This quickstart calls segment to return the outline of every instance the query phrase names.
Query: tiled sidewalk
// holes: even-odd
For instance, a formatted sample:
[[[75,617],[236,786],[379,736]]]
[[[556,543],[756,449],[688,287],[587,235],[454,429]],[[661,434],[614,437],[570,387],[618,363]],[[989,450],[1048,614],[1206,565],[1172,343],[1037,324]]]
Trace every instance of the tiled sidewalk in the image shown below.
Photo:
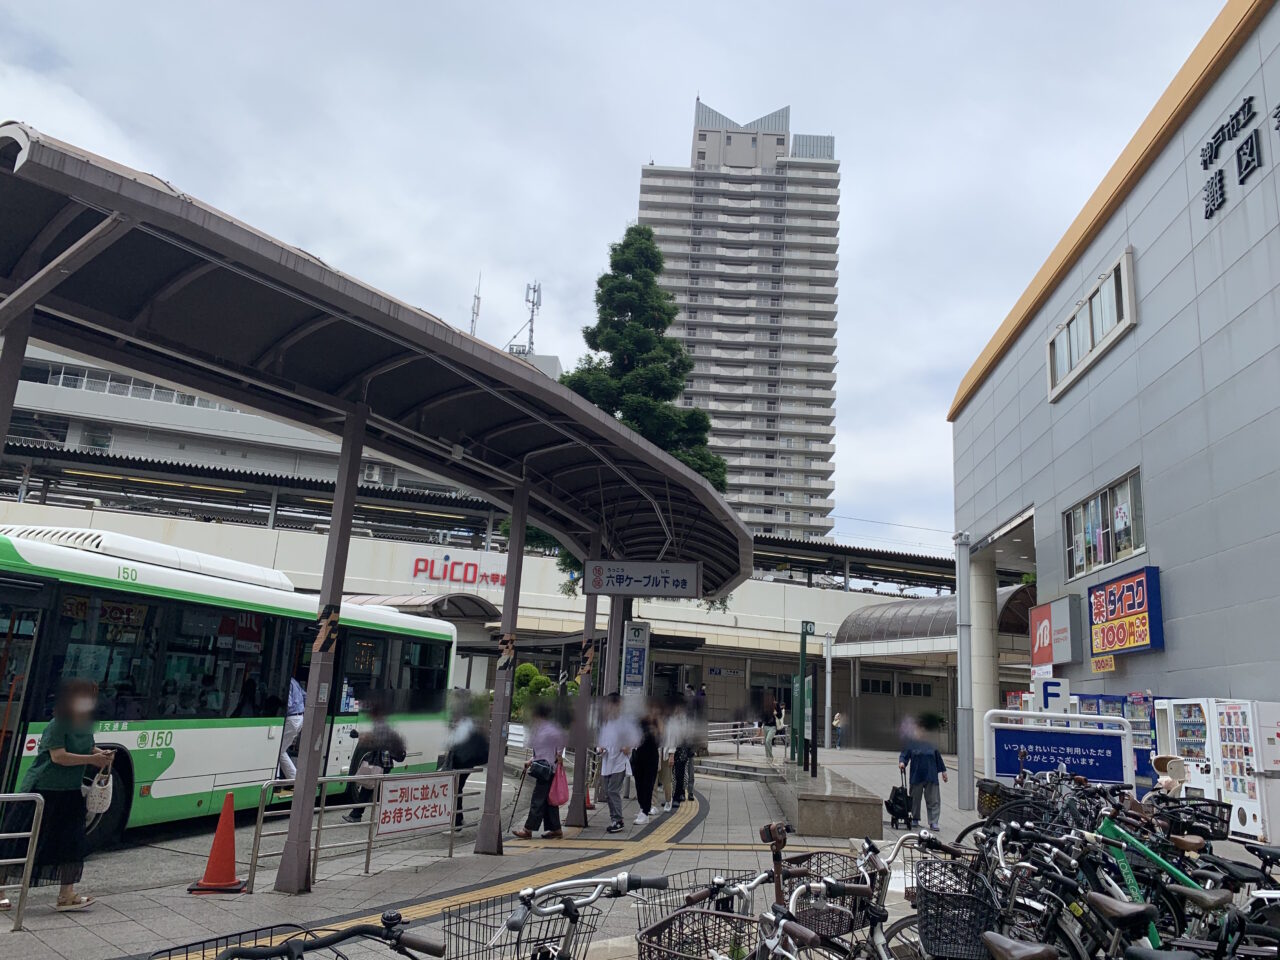
[[[521,888],[536,873],[540,880],[615,874],[623,869],[643,874],[666,874],[694,867],[710,867],[731,872],[767,867],[769,856],[758,840],[758,827],[781,816],[767,789],[756,782],[698,777],[700,802],[654,818],[646,827],[631,827],[635,801],[628,803],[628,831],[617,835],[606,835],[607,814],[597,810],[585,831],[567,831],[563,841],[507,841],[504,858],[472,855],[474,828],[457,837],[456,856],[446,860],[441,838],[410,841],[375,850],[371,874],[363,874],[363,854],[324,861],[313,893],[301,897],[271,892],[275,861],[261,869],[255,894],[197,897],[184,890],[204,860],[194,852],[208,849],[208,835],[142,850],[122,850],[92,859],[86,867],[86,888],[99,898],[91,910],[78,914],[57,914],[50,907],[55,892],[47,887],[32,892],[23,932],[9,933],[0,925],[0,960],[43,957],[82,960],[147,956],[159,949],[271,924],[322,925],[375,917],[390,905],[402,910],[408,920],[440,934],[439,910],[448,902],[467,901]],[[606,902],[597,940],[601,960],[623,950],[637,928],[631,900]],[[833,757],[852,779],[859,779],[859,764],[872,768],[874,759],[860,757]],[[353,958],[389,955],[384,946],[371,944],[343,950]],[[848,850],[848,838],[828,838],[835,849]],[[247,859],[247,838],[239,836],[238,855]],[[812,845],[821,838],[796,838],[795,846]]]

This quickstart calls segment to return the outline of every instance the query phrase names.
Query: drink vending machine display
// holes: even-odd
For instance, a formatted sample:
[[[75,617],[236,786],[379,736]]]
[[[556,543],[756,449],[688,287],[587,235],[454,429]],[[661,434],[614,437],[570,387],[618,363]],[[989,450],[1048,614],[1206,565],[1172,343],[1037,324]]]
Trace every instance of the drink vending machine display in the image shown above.
[[[1232,803],[1231,829],[1233,836],[1270,843],[1280,829],[1280,703],[1257,701],[1215,699],[1170,700],[1156,704],[1158,752],[1183,757],[1187,770],[1186,793]]]
[[[1079,694],[1079,713],[1107,717],[1124,717],[1131,722],[1136,775],[1135,787],[1139,796],[1143,795],[1154,785],[1156,777],[1151,765],[1151,759],[1156,746],[1155,725],[1155,703],[1166,699],[1145,693],[1124,694]]]

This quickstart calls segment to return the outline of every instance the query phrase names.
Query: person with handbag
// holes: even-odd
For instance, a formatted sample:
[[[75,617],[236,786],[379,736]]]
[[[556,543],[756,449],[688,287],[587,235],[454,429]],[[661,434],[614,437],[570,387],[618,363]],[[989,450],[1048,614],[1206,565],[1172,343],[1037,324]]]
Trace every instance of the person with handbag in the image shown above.
[[[372,729],[360,737],[352,756],[350,768],[354,773],[353,785],[355,789],[356,802],[368,803],[372,798],[380,777],[391,772],[395,763],[403,763],[408,755],[404,738],[388,724],[385,703],[379,698],[373,698],[364,704],[372,723]],[[348,823],[361,823],[365,806],[351,809],[342,819]]]
[[[100,780],[97,775],[110,770],[115,751],[98,748],[94,741],[94,715],[97,705],[98,685],[89,679],[73,678],[61,683],[50,722],[42,734],[36,759],[24,778],[18,792],[40,794],[44,800],[44,810],[36,845],[30,886],[60,885],[55,910],[62,912],[79,911],[91,906],[95,899],[77,893],[75,887],[81,879],[88,846],[86,835],[87,811],[84,778],[91,771],[95,776],[92,792],[95,809],[110,803],[110,779]],[[20,883],[27,842],[24,838],[0,841],[0,860],[18,860],[16,864],[0,868],[0,883]],[[0,833],[8,834],[29,832],[34,821],[34,804],[16,803],[9,805]],[[10,909],[8,899],[0,901],[0,910]]]
[[[558,773],[563,776],[562,753],[567,744],[567,735],[563,727],[555,720],[551,704],[543,699],[533,705],[531,725],[526,739],[532,754],[526,766],[526,773],[535,784],[524,828],[514,830],[512,834],[522,839],[530,839],[535,831],[543,827],[542,839],[556,839],[562,836],[559,807],[550,801],[550,794]]]

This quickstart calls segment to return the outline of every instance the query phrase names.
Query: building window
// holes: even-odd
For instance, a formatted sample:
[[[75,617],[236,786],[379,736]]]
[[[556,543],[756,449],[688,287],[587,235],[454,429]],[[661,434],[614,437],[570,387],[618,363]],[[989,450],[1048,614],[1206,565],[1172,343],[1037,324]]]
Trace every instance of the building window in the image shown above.
[[[732,144],[732,135],[726,133],[725,140],[726,145]]]
[[[771,248],[772,250],[772,256],[779,257],[783,256],[783,248],[779,246],[775,246]]]
[[[861,693],[876,695],[892,695],[892,680],[869,677],[863,677],[861,680]]]
[[[701,243],[692,243],[691,246],[691,252],[701,252],[702,246],[701,248]]]
[[[1049,400],[1053,402],[1134,325],[1136,321],[1132,288],[1132,252],[1126,251],[1109,269],[1100,275],[1096,283],[1076,306],[1070,317],[1056,329],[1048,344]]]
[[[906,697],[932,697],[932,683],[902,681],[899,685],[899,695]]]
[[[751,140],[751,146],[753,147],[757,146],[757,137],[752,135]]]
[[[776,138],[776,146],[785,146],[785,137],[780,136]]]
[[[692,228],[692,235],[696,236],[700,236],[702,233],[702,228],[696,226]]]
[[[700,260],[694,258],[691,262],[691,269],[700,269]]]
[[[698,142],[706,142],[707,136],[705,132],[700,132],[698,135]]]
[[[1067,579],[1075,578],[1129,557],[1146,548],[1139,472],[1135,471],[1064,512],[1064,531]]]
[[[773,183],[774,191],[785,191],[785,183],[781,181]]]
[[[697,153],[697,160],[701,161],[705,161],[706,157],[706,151],[700,149]]]
[[[775,214],[773,217],[773,223],[785,223],[785,215]]]
[[[779,240],[783,238],[783,231],[772,231],[772,239]],[[776,255],[781,255],[781,248],[777,248],[779,253]]]
[[[696,319],[698,316],[698,309],[692,309],[688,311],[688,316],[692,319]]]

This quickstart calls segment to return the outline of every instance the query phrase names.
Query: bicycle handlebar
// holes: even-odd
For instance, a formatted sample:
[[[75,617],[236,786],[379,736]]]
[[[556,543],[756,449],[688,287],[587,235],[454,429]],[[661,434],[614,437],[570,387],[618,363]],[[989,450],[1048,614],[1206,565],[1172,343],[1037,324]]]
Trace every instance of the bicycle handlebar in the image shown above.
[[[1055,837],[1024,826],[1016,822],[1008,824],[1007,830],[1011,840],[1022,841],[1046,845],[1056,849],[1068,850],[1074,846],[1069,838]]]
[[[217,954],[217,960],[272,960],[293,956],[300,945],[303,953],[325,950],[350,940],[361,938],[375,939],[388,944],[393,948],[401,947],[406,950],[417,951],[435,957],[444,957],[446,945],[420,934],[404,932],[393,925],[358,924],[326,935],[305,940],[287,940],[271,946],[255,947],[230,947]]]
[[[446,943],[430,939],[423,935],[409,932],[404,932],[399,936],[398,945],[408,950],[439,958],[444,957],[446,952]]]

